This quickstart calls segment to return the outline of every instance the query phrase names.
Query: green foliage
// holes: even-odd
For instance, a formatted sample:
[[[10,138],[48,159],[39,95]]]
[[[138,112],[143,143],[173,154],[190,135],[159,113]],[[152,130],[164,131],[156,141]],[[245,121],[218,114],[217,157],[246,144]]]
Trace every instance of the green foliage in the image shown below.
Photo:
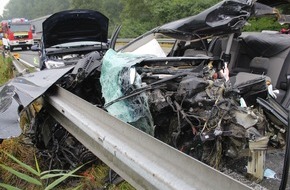
[[[249,20],[249,25],[248,25],[244,27],[244,31],[259,31],[259,32],[263,30],[272,30],[281,31],[279,30],[283,27],[277,22],[277,19],[273,17],[263,17],[261,18],[253,18]]]
[[[0,56],[0,85],[2,85],[3,84],[13,77],[12,62],[11,58],[6,58],[1,55]]]
[[[280,8],[281,13],[288,15],[290,14],[290,8],[289,4],[284,4],[286,5],[282,5],[278,8]]]
[[[31,166],[27,165],[24,163],[20,161],[13,156],[7,153],[6,154],[6,155],[22,167],[26,169],[28,171],[37,176],[41,176],[40,175],[39,171],[34,170]],[[37,164],[38,166],[38,163],[36,157],[35,158]]]
[[[32,19],[54,13],[62,10],[73,9],[88,9],[100,11],[110,19],[109,33],[111,33],[116,26],[121,24],[123,25],[121,33],[121,37],[135,37],[157,26],[173,20],[196,14],[216,3],[221,0],[198,0],[194,1],[188,0],[166,0],[162,1],[156,0],[100,0],[97,1],[93,0],[65,0],[61,1],[53,0],[48,1],[44,0],[25,0],[25,4],[23,0],[10,0],[6,7],[3,15],[3,19],[8,19],[18,17],[24,17],[30,19]]]
[[[56,177],[61,176],[61,177],[57,179],[52,183],[48,185],[45,189],[46,190],[52,189],[58,185],[69,177],[82,177],[80,176],[73,175],[75,172],[79,170],[82,166],[81,166],[79,167],[74,170],[73,170],[68,173],[61,173],[61,175],[57,174],[51,175],[53,174],[46,174],[46,176],[43,176],[43,179],[53,178]]]
[[[0,187],[6,188],[8,190],[22,190],[16,187],[13,187],[13,186],[1,183],[0,182]]]
[[[123,27],[121,37],[135,37],[155,27],[171,21],[190,16],[197,14],[202,11],[216,3],[221,0],[198,0],[194,1],[186,0],[165,0],[161,1],[157,0],[120,0],[123,4],[123,10],[121,14],[121,18]]]
[[[30,183],[37,185],[42,185],[42,183],[38,180],[32,177],[30,177],[30,176],[17,171],[12,168],[9,167],[2,164],[0,164],[0,167],[6,170],[20,178]]]
[[[110,19],[109,29],[109,33],[113,33],[112,32],[115,28],[121,24],[121,12],[123,9],[123,4],[119,1],[121,0],[104,0],[102,6],[102,10],[100,11]]]
[[[97,0],[99,1],[93,0],[69,0],[70,4],[70,8],[73,9],[90,9],[94,10],[101,11],[102,9],[103,0]]]
[[[32,174],[32,176],[27,174],[26,173],[17,171],[11,167],[7,166],[3,164],[0,164],[0,167],[27,182],[31,184],[34,184],[41,187],[45,190],[53,189],[66,179],[70,177],[80,177],[82,176],[74,175],[74,173],[78,171],[82,166],[80,166],[77,168],[67,173],[66,171],[60,170],[53,170],[41,172],[39,168],[38,162],[35,156],[36,169],[35,169],[28,165],[22,162],[13,156],[8,153],[4,152],[8,157],[14,161],[28,172]],[[16,187],[14,187],[8,184],[0,183],[0,187],[13,190],[14,189],[19,189]],[[45,187],[44,184],[44,180],[50,179],[54,179],[52,178],[58,178]]]
[[[109,32],[110,34],[117,25],[123,25],[121,32],[120,37],[125,38],[129,38],[136,37],[149,30],[155,27],[171,21],[190,16],[195,15],[221,1],[222,0],[162,0],[164,1],[156,0],[77,0],[65,0],[61,1],[55,0],[10,0],[5,8],[6,10],[3,15],[4,19],[7,19],[15,17],[24,17],[30,19],[32,19],[51,14],[62,10],[73,9],[88,9],[100,11],[110,19]],[[273,18],[269,17],[268,18],[258,19],[250,19],[251,26],[246,27],[245,31],[277,30],[281,29],[281,26],[275,22]],[[290,10],[289,5],[284,5],[279,7],[280,12],[284,14],[290,14]]]
[[[3,14],[3,19],[20,18],[18,17],[22,18],[23,17],[28,19],[32,19],[40,17],[54,13],[59,11],[68,9],[70,4],[68,0],[64,0],[60,1],[56,0],[48,0],[50,1],[42,0],[24,0],[26,1],[20,0],[10,0],[8,4],[5,6],[5,10]]]

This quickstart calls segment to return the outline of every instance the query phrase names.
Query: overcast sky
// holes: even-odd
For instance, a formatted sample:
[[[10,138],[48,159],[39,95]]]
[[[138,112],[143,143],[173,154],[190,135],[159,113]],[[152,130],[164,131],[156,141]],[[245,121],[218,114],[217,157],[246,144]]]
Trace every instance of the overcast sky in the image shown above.
[[[3,13],[4,6],[10,1],[8,0],[0,0],[0,15],[4,14]]]

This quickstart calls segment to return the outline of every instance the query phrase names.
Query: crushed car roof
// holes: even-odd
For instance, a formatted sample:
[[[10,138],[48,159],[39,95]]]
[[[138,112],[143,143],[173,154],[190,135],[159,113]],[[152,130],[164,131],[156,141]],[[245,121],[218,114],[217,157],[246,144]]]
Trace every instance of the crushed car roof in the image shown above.
[[[278,5],[290,3],[290,0],[258,0],[257,2],[267,5],[272,6],[278,6]]]
[[[228,1],[223,1],[196,15],[185,18],[165,24],[157,28],[156,28],[154,32],[159,32],[174,38],[181,39],[189,40],[205,36],[212,35],[216,35],[228,33],[232,33],[239,30],[240,26],[244,25],[246,21],[250,16],[253,8],[252,4],[245,0],[241,1],[230,0]]]
[[[109,20],[106,16],[101,13],[97,11],[89,10],[70,10],[66,11],[59,12],[54,14],[48,18],[43,22],[43,39],[44,47],[47,48],[59,44],[67,43],[71,42],[88,41],[107,42],[108,36],[108,26]]]
[[[282,0],[278,1],[268,0],[260,0],[256,1],[248,0],[226,0],[228,1],[223,1],[207,9],[196,15],[170,22],[163,25],[154,29],[152,32],[157,33],[161,33],[174,38],[182,40],[189,40],[196,39],[201,37],[223,35],[229,33],[239,32],[240,26],[243,26],[247,21],[250,16],[255,15],[277,14],[276,9],[271,8],[278,5],[290,3],[290,0]],[[255,2],[254,4],[251,2]]]

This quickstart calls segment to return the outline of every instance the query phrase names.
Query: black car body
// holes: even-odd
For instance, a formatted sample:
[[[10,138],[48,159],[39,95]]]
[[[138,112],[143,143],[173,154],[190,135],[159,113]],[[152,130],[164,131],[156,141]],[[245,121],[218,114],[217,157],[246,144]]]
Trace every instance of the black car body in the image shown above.
[[[104,57],[91,53],[87,54],[80,59],[70,68],[59,69],[53,80],[48,81],[48,85],[28,99],[25,104],[21,103],[31,93],[24,88],[19,91],[18,85],[37,87],[33,80],[38,79],[39,75],[22,77],[21,80],[15,79],[2,90],[1,98],[5,102],[0,110],[4,112],[15,101],[26,108],[35,99],[43,94],[44,90],[55,84],[59,85],[91,103],[103,109],[116,117],[149,134],[187,154],[218,169],[225,167],[237,166],[244,173],[247,164],[247,172],[262,181],[264,175],[253,167],[255,159],[254,154],[261,158],[265,158],[265,152],[254,152],[264,150],[270,147],[282,151],[288,124],[287,117],[290,99],[289,91],[290,47],[290,35],[259,33],[242,33],[242,28],[251,16],[266,14],[276,14],[272,8],[249,0],[227,0],[219,3],[197,15],[175,21],[155,28],[127,44],[116,52],[112,49],[106,50]],[[34,139],[38,147],[51,151],[55,149],[52,139],[59,138],[59,142],[64,142],[58,131],[65,133],[60,124],[47,114],[45,104],[35,117],[36,121],[33,127],[37,134]],[[43,36],[43,50],[47,58],[63,56],[70,48],[50,51],[46,50],[62,42],[63,32],[55,36],[48,34]],[[48,127],[41,122],[48,119],[52,121],[49,132],[45,133],[43,129]],[[169,38],[175,42],[168,47],[159,44],[166,43]],[[44,75],[51,76],[50,70],[42,71]],[[84,40],[73,34],[72,40]],[[97,38],[104,44],[105,38]],[[242,154],[246,150],[252,154]],[[55,43],[46,40],[56,39]],[[273,1],[262,1],[267,4]],[[23,80],[28,82],[19,84]],[[114,42],[109,45],[114,47]],[[77,48],[77,53],[82,50]],[[256,147],[255,151],[251,148]]]

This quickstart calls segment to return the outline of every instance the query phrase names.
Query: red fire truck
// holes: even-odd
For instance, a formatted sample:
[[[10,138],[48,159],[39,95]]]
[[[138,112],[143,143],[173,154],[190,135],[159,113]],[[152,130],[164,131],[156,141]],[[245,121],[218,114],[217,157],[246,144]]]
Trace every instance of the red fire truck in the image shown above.
[[[34,43],[34,42],[32,34],[32,28],[30,23],[27,19],[21,18],[16,18],[9,20],[5,20],[1,22],[0,33],[2,32],[3,33],[3,37],[2,39],[4,48],[6,49],[10,49],[11,52],[15,47],[19,47],[23,49],[23,50],[29,48],[29,50]]]

